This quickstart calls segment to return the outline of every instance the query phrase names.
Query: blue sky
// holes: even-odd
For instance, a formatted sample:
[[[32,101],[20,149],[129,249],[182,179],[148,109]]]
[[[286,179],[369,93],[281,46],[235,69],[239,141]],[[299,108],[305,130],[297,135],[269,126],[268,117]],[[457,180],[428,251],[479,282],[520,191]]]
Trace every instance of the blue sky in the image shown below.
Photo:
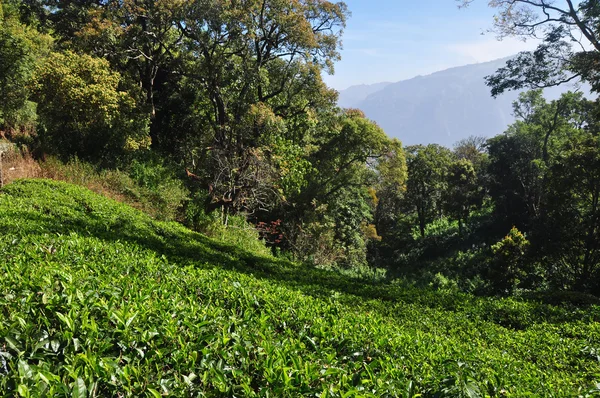
[[[446,69],[450,67],[492,60],[514,54],[535,47],[534,43],[524,43],[516,39],[497,40],[494,34],[484,32],[492,26],[494,10],[487,6],[487,0],[475,1],[469,8],[459,9],[455,0],[345,0],[352,14],[343,35],[342,60],[336,64],[334,76],[323,76],[327,84],[336,89],[341,90],[355,84],[369,84],[386,81],[393,82]]]

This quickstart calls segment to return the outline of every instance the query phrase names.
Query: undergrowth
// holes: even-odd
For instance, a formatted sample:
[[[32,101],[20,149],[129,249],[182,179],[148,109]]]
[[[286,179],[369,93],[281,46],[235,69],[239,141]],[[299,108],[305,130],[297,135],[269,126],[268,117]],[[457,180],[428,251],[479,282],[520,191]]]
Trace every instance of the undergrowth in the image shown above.
[[[176,220],[182,207],[188,196],[187,190],[179,180],[169,172],[167,168],[160,165],[151,165],[136,161],[128,166],[128,170],[112,169],[98,169],[93,165],[75,158],[66,163],[54,158],[50,157],[40,164],[42,169],[41,176],[52,179],[71,183],[85,187],[103,195],[128,204],[141,210],[155,218],[162,220]]]
[[[32,178],[39,177],[41,169],[37,162],[33,159],[29,153],[20,149],[12,143],[0,139],[0,151],[2,158],[0,162],[0,166],[1,180],[3,184],[7,184],[17,179],[26,178]]]

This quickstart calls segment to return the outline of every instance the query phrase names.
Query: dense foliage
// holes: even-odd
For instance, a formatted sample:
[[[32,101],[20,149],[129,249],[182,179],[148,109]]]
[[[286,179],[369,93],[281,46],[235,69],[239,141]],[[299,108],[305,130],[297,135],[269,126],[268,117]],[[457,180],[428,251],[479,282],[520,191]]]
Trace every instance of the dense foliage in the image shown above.
[[[70,2],[3,0],[0,4],[3,23],[0,33],[0,91],[5,99],[0,110],[0,130],[5,136],[27,145],[38,157],[53,154],[66,161],[75,156],[103,167],[130,169],[133,162],[158,156],[168,160],[183,180],[187,171],[190,199],[184,212],[196,221],[199,215],[219,211],[225,224],[234,214],[242,214],[255,225],[280,225],[276,245],[302,259],[311,259],[323,264],[366,265],[366,246],[375,234],[372,224],[375,206],[370,191],[378,159],[393,158],[402,166],[404,155],[400,142],[391,140],[359,111],[341,110],[335,106],[336,93],[324,85],[320,73],[332,73],[348,11],[345,4],[319,0],[226,2],[220,1],[132,1]],[[390,166],[386,179],[404,183],[404,169]]]
[[[392,239],[403,244],[393,253],[397,260],[390,260],[398,272],[440,274],[452,279],[464,288],[481,292],[510,294],[518,290],[561,289],[600,293],[600,223],[598,163],[600,152],[596,119],[597,104],[583,98],[581,94],[570,93],[553,102],[546,102],[540,90],[523,93],[513,107],[518,119],[504,134],[488,140],[484,146],[476,144],[486,141],[473,138],[457,144],[453,152],[435,145],[408,148],[408,174],[407,193],[402,201],[404,210],[398,220],[397,234]],[[497,256],[504,241],[515,238],[523,243],[516,244],[518,256]]]
[[[334,273],[297,265],[215,241],[175,224],[156,221],[138,211],[76,186],[47,180],[24,180],[6,186],[0,195],[0,257],[0,309],[0,397],[61,396],[88,397],[111,396],[332,396],[480,397],[489,396],[593,396],[598,393],[600,308],[598,299],[580,298],[578,306],[545,304],[537,300],[479,298],[445,290],[416,289],[404,283],[371,283]],[[511,256],[512,246],[503,245],[502,255]]]
[[[450,149],[435,144],[404,147],[358,110],[336,107],[337,93],[323,84],[322,73],[333,73],[349,11],[344,3],[321,0],[106,0],[98,1],[0,0],[0,148],[10,148],[0,155],[0,185],[35,174],[83,185],[145,211],[153,218],[74,186],[46,181],[17,181],[5,187],[0,199],[0,396],[25,396],[329,396],[584,396],[598,394],[599,369],[600,223],[600,104],[573,92],[549,102],[536,90],[522,93],[513,106],[517,121],[494,138],[469,137]],[[595,2],[494,0],[489,4],[497,9],[496,30],[500,35],[544,36],[537,51],[521,54],[488,79],[493,96],[510,89],[547,87],[580,77],[598,92],[599,8]],[[592,44],[578,52],[569,43],[580,35]]]

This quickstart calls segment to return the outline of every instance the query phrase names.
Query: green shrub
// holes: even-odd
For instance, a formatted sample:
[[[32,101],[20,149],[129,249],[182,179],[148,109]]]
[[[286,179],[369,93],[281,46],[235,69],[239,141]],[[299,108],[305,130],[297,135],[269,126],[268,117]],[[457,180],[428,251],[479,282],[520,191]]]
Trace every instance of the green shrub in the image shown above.
[[[317,266],[317,268],[332,271],[341,275],[363,281],[368,282],[376,282],[376,283],[384,281],[388,279],[388,273],[386,269],[372,267],[364,265],[358,265],[351,267],[342,267],[334,265]]]
[[[205,207],[207,196],[201,191],[197,191],[185,205],[183,224],[196,231],[225,243],[235,245],[251,251],[266,255],[270,255],[271,251],[260,237],[259,232],[254,225],[247,221],[244,215],[230,215],[226,216],[217,210],[206,214]]]
[[[222,222],[219,213],[215,211],[215,212],[206,213],[205,204],[208,199],[207,193],[203,191],[197,191],[190,195],[190,198],[185,205],[183,223],[190,229],[210,235],[214,226]]]
[[[219,216],[207,229],[206,234],[222,242],[241,248],[245,250],[263,255],[271,255],[271,252],[260,238],[259,233],[253,225],[247,221],[243,215],[231,215],[227,217],[226,225]]]
[[[183,206],[188,199],[189,193],[182,180],[177,177],[176,169],[176,165],[167,165],[165,160],[153,156],[148,150],[148,154],[145,159],[133,159],[127,167],[128,174],[140,189],[140,192],[147,204],[155,209],[153,213],[159,215],[158,218],[165,220],[181,219],[180,214],[182,212]]]
[[[490,262],[490,268],[489,273],[490,279],[498,292],[509,293],[519,286],[520,282],[527,276],[526,261],[527,248],[531,245],[524,235],[514,226],[503,239],[491,246],[493,256]]]
[[[458,290],[458,286],[457,282],[445,276],[441,273],[436,273],[433,278],[432,282],[430,284],[431,287],[437,289],[441,289],[454,291]]]
[[[541,292],[528,294],[527,297],[538,299],[545,303],[555,305],[564,305],[568,304],[580,307],[585,305],[585,307],[595,305],[600,307],[600,298],[590,294],[582,292],[570,291],[554,291],[550,292]]]

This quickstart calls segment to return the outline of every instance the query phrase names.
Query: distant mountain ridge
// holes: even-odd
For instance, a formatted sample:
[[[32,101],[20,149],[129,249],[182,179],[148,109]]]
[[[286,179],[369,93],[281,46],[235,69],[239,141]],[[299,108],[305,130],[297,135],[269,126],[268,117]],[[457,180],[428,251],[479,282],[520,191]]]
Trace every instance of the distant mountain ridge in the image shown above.
[[[484,78],[504,66],[509,57],[493,61],[451,68],[443,71],[394,83],[382,83],[354,86],[340,92],[338,105],[345,108],[358,108],[365,112],[366,116],[379,124],[389,136],[398,138],[406,145],[436,143],[450,147],[456,142],[471,135],[490,137],[502,133],[515,119],[512,114],[512,103],[518,98],[519,92],[508,92],[495,99],[490,95],[490,88],[486,86]],[[544,94],[549,99],[557,99],[562,93],[575,89],[572,85],[547,89]]]
[[[351,108],[355,106],[370,95],[377,92],[382,90],[389,85],[393,83],[389,82],[383,82],[369,85],[364,84],[352,86],[344,90],[340,91],[340,96],[338,100],[338,105],[344,108]]]

